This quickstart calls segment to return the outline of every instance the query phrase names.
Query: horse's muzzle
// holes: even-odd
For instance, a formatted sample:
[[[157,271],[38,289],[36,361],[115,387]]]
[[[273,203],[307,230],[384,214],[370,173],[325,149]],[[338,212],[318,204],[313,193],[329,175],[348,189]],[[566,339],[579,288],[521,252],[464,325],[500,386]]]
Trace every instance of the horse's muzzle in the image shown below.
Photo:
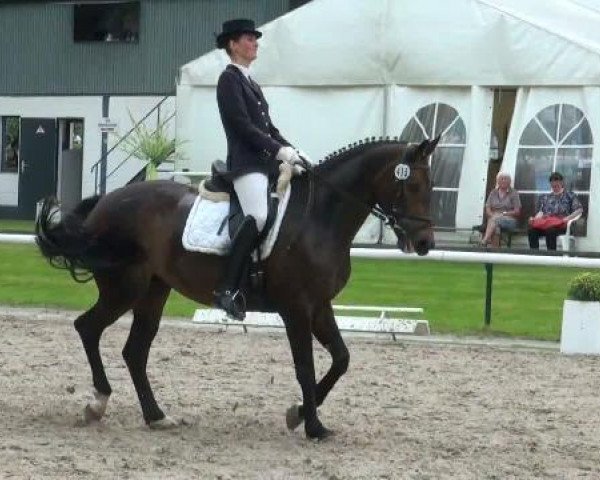
[[[425,238],[419,239],[413,242],[409,240],[405,236],[398,238],[397,247],[405,253],[411,253],[416,252],[420,256],[426,255],[429,251],[435,247],[434,240]]]
[[[414,243],[414,249],[416,253],[420,256],[422,256],[428,254],[429,250],[433,249],[435,246],[433,239],[420,239]]]
[[[421,256],[426,255],[429,251],[435,247],[434,237],[432,229],[424,229],[412,234],[409,234],[403,230],[396,230],[398,248],[405,253],[411,253],[415,252]]]
[[[431,229],[426,229],[419,231],[413,240],[413,248],[416,253],[420,256],[426,255],[429,251],[435,247],[435,244],[433,232]]]

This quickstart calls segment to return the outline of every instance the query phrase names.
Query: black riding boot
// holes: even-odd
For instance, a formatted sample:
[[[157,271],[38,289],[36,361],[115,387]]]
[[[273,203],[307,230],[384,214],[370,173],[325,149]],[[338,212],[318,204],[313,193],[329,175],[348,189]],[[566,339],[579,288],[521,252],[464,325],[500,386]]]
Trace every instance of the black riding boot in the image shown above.
[[[230,316],[239,321],[243,321],[245,317],[245,302],[243,298],[239,293],[239,285],[244,267],[252,251],[256,246],[257,237],[259,233],[257,229],[254,217],[250,216],[246,216],[242,222],[233,240],[229,256],[226,262],[225,273],[218,289],[214,292],[215,296],[215,306],[223,310]]]

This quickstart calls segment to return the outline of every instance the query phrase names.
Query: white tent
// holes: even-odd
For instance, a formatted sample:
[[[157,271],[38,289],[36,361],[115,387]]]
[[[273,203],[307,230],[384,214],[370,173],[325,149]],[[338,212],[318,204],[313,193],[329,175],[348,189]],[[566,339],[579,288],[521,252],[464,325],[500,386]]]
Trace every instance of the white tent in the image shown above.
[[[600,156],[600,122],[600,2],[596,0],[421,0],[316,0],[261,27],[259,57],[251,69],[268,97],[274,122],[289,140],[317,160],[339,147],[366,137],[388,135],[413,141],[442,132],[443,136],[434,166],[438,223],[455,228],[468,228],[481,221],[490,156],[491,131],[498,118],[497,89],[516,90],[516,99],[510,109],[502,169],[512,173],[522,194],[531,201],[548,186],[537,181],[553,169],[562,170],[593,213],[598,197],[598,168]],[[183,159],[177,167],[205,171],[215,158],[225,158],[226,148],[215,99],[216,80],[229,59],[217,49],[182,67],[177,93],[178,138],[186,142]],[[589,214],[587,235],[578,248],[600,250],[600,220]]]

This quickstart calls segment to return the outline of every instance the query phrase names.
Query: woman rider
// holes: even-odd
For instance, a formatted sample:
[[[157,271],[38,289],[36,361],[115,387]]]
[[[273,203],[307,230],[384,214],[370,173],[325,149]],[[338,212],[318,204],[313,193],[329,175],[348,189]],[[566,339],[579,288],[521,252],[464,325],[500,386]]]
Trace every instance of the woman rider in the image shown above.
[[[271,122],[268,105],[260,88],[250,76],[249,66],[257,58],[258,40],[263,34],[256,30],[254,21],[246,19],[236,19],[223,22],[222,31],[216,38],[217,49],[225,49],[231,61],[219,77],[217,88],[217,100],[220,114],[227,140],[227,167],[233,178],[233,185],[244,215],[244,219],[232,240],[231,251],[226,263],[225,273],[215,293],[215,306],[222,309],[229,315],[238,320],[245,319],[245,312],[240,302],[236,302],[243,268],[251,252],[256,246],[257,239],[266,222],[268,202],[268,173],[276,170],[279,161],[291,164],[302,163],[298,153]]]

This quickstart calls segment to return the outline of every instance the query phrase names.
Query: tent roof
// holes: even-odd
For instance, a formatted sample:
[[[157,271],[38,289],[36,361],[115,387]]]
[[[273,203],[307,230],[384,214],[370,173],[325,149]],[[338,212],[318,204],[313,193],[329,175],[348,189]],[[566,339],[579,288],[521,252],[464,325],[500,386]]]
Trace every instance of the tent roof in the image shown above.
[[[404,85],[479,85],[502,86],[551,85],[600,85],[600,0],[456,0],[445,2],[437,0],[315,0],[261,27],[264,34],[259,43],[259,57],[252,67],[254,76],[265,86],[342,86],[395,84]],[[214,86],[228,59],[224,51],[215,50],[181,67],[181,85]]]

